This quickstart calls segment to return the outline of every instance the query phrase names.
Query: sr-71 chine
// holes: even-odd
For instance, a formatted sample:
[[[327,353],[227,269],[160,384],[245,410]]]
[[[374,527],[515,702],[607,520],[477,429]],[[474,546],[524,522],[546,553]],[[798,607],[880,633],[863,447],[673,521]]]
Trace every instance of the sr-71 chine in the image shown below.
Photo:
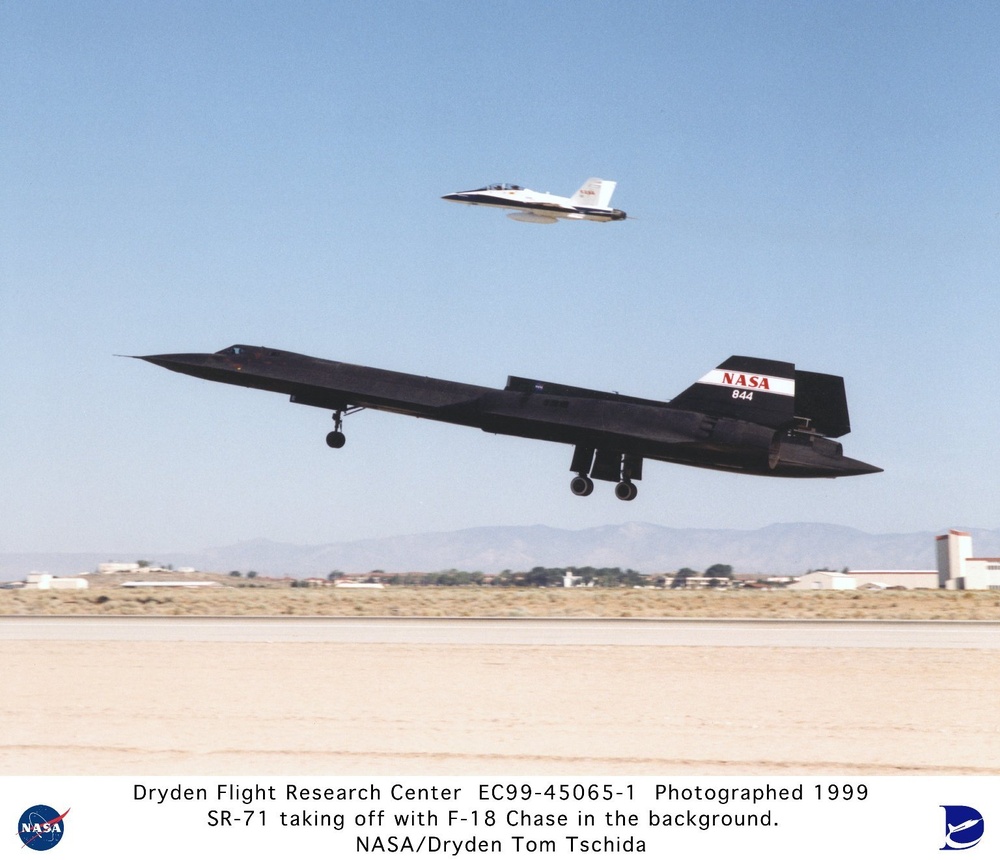
[[[762,476],[828,478],[882,472],[880,468],[844,456],[836,438],[851,432],[842,377],[799,370],[792,363],[733,355],[673,399],[666,402],[511,376],[503,390],[332,361],[265,347],[234,345],[215,353],[136,356],[162,367],[199,378],[290,395],[291,402],[332,410],[335,426],[325,439],[332,449],[344,446],[343,416],[369,408],[477,428],[493,433],[573,445],[571,491],[579,497],[591,494],[595,480],[615,482],[615,495],[622,500],[634,500],[645,459]]]
[[[572,197],[568,198],[547,193],[537,192],[518,185],[500,184],[444,195],[443,200],[466,204],[516,210],[507,216],[514,220],[531,223],[553,224],[559,219],[597,221],[601,222],[625,220],[627,216],[624,211],[610,208],[610,201],[617,182],[590,177]]]

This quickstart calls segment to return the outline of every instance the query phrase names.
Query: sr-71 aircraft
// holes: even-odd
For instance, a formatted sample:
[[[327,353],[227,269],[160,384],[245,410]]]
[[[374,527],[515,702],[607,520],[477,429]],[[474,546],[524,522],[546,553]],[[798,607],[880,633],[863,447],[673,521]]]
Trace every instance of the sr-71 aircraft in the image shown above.
[[[503,390],[332,361],[265,347],[234,345],[215,353],[135,356],[158,366],[204,379],[285,394],[295,403],[332,410],[335,426],[325,439],[332,449],[345,445],[342,417],[365,407],[477,428],[488,432],[573,445],[571,492],[582,497],[592,493],[595,480],[614,482],[617,499],[634,500],[645,459],[762,476],[830,478],[881,472],[880,468],[844,456],[836,438],[851,432],[842,377],[797,370],[792,363],[740,356],[730,357],[668,403],[513,376]]]
[[[572,197],[568,198],[527,189],[517,185],[497,184],[482,188],[445,195],[442,199],[470,205],[488,206],[516,210],[507,216],[514,220],[531,223],[553,224],[560,218],[575,220],[586,220],[603,222],[625,220],[627,216],[624,211],[610,208],[610,200],[617,182],[591,177]]]

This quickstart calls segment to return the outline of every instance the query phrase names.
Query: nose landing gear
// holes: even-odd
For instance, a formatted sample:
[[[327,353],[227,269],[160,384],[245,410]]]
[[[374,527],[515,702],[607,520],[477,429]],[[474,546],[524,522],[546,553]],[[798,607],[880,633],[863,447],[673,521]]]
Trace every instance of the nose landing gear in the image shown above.
[[[349,407],[342,410],[338,409],[333,414],[333,418],[335,429],[326,435],[326,443],[330,448],[337,449],[343,448],[346,442],[346,437],[342,430],[343,416],[360,410],[365,407],[357,407],[351,408]]]
[[[336,410],[333,415],[333,419],[335,424],[335,429],[327,434],[326,439],[326,443],[330,448],[337,449],[342,448],[346,442],[346,437],[342,430],[342,416],[343,414],[341,410]]]

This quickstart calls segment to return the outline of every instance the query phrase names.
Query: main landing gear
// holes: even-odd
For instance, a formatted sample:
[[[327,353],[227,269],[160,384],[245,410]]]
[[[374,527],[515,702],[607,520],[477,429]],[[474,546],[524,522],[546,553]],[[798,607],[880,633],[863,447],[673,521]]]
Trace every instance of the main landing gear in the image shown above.
[[[570,489],[576,496],[589,496],[594,490],[594,479],[617,482],[614,491],[617,498],[623,501],[635,500],[638,491],[633,481],[642,480],[642,458],[634,455],[600,449],[597,450],[576,446],[570,469],[578,474],[571,480]]]
[[[578,496],[588,496],[594,491],[594,484],[590,477],[580,474],[571,480],[570,488],[573,493]],[[629,501],[634,500],[637,496],[638,490],[635,484],[628,480],[622,480],[617,483],[614,492],[617,499],[624,501]]]
[[[615,486],[615,494],[617,499],[624,501],[630,501],[635,499],[638,491],[636,486],[631,481],[623,480]]]

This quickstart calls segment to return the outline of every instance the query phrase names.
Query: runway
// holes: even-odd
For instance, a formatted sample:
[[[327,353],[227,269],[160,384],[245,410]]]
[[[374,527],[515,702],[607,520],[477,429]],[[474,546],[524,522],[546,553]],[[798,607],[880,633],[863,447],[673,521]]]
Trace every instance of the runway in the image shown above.
[[[1000,622],[946,621],[717,620],[665,619],[583,619],[541,618],[519,619],[411,618],[153,617],[36,616],[0,618],[0,641],[64,640],[85,641],[278,643],[407,644],[432,645],[621,646],[847,648],[1000,649]]]
[[[0,617],[0,660],[8,669],[0,711],[4,726],[0,774],[362,774],[994,774],[1000,772],[1000,674],[988,670],[1000,639],[1000,624],[989,622],[893,622],[517,619],[50,617]]]

